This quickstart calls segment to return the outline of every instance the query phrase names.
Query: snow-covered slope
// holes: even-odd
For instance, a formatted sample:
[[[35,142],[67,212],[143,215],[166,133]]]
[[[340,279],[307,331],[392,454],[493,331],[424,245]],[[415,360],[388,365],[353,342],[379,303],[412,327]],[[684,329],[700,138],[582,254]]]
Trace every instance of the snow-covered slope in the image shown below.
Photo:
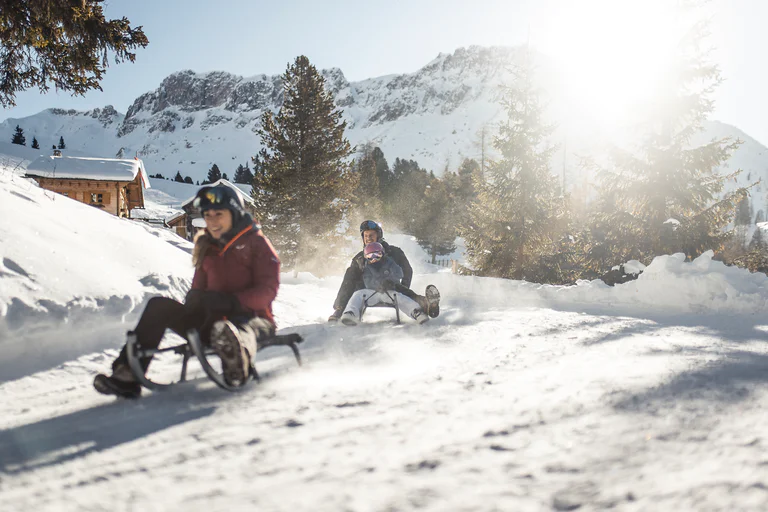
[[[144,223],[118,218],[64,196],[43,190],[34,182],[5,167],[0,167],[0,219],[0,319],[0,380],[10,378],[31,368],[44,368],[103,343],[104,329],[112,335],[125,329],[124,319],[135,315],[147,297],[160,293],[183,297],[191,279],[190,244],[167,230],[152,228]],[[96,324],[93,333],[85,326]],[[57,341],[49,346],[53,335]]]
[[[171,233],[108,214],[42,190],[6,167],[0,167],[0,448],[0,511],[159,510],[426,510],[766,510],[765,419],[768,388],[768,351],[764,313],[768,303],[768,277],[712,261],[709,253],[688,264],[679,256],[658,257],[636,281],[611,288],[594,281],[570,287],[542,286],[516,281],[456,276],[425,263],[426,256],[410,237],[387,232],[389,241],[403,247],[416,269],[415,290],[434,282],[442,291],[441,315],[421,327],[409,321],[394,327],[390,310],[369,311],[361,327],[330,326],[325,322],[342,277],[284,276],[274,311],[282,332],[302,333],[305,367],[297,369],[289,352],[274,347],[259,354],[257,364],[264,381],[231,395],[206,380],[195,363],[190,364],[190,381],[166,393],[148,393],[138,402],[115,401],[92,391],[93,374],[107,370],[148,296],[159,294],[181,297],[191,276],[189,245]],[[155,361],[150,370],[156,379],[177,377],[180,360],[172,354]],[[179,184],[169,185],[164,194],[186,195]]]

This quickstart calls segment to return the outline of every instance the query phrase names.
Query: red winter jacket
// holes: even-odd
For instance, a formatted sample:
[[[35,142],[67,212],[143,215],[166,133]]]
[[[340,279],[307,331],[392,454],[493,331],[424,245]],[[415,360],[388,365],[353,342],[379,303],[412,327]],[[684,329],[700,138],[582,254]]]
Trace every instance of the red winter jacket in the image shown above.
[[[257,316],[268,319],[274,324],[274,318],[272,312],[272,302],[276,297],[279,285],[280,261],[272,245],[259,229],[252,224],[238,233],[222,249],[212,245],[203,259],[202,266],[195,271],[191,289],[223,292],[234,294],[242,306],[250,310]]]

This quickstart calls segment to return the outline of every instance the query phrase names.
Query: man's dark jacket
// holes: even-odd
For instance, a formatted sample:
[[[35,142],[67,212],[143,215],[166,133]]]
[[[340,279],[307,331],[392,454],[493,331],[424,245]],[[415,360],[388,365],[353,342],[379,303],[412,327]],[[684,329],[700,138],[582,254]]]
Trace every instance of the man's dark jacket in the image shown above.
[[[364,289],[363,274],[363,270],[365,267],[365,261],[363,251],[361,251],[355,255],[345,273],[344,278],[334,303],[334,309],[342,309],[346,307],[347,303],[356,290]],[[410,287],[413,274],[412,268],[405,254],[399,247],[392,246],[383,240],[379,242],[383,245],[386,254],[394,260],[401,268],[403,272],[402,285],[406,287]]]

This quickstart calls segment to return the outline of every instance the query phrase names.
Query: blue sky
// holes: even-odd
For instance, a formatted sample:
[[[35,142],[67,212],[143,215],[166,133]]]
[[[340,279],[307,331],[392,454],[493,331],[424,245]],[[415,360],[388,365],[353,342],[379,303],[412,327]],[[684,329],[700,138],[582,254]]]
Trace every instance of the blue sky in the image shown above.
[[[36,89],[18,94],[16,107],[0,112],[0,119],[28,116],[50,107],[87,109],[111,104],[124,113],[136,97],[157,87],[161,80],[176,70],[192,69],[198,72],[221,70],[244,76],[280,74],[297,55],[306,54],[318,68],[339,67],[350,81],[388,74],[414,72],[438,55],[469,45],[516,45],[528,40],[544,52],[571,59],[569,52],[581,38],[605,39],[604,44],[613,44],[610,38],[621,37],[623,26],[638,18],[631,10],[654,1],[612,0],[610,12],[605,10],[606,0],[438,0],[349,1],[345,0],[264,2],[252,0],[138,0],[126,1],[106,0],[106,12],[109,17],[127,16],[134,25],[142,25],[151,43],[147,49],[139,51],[135,63],[111,64],[102,83],[103,92],[93,91],[82,98],[63,93],[40,94]],[[762,25],[768,17],[768,2],[761,0],[712,0],[710,6],[715,56],[727,81],[718,90],[716,118],[736,125],[763,143],[768,145],[768,72],[764,68],[760,48],[768,48],[768,34]],[[638,48],[656,38],[653,19],[633,41]],[[669,4],[675,0],[655,0]],[[615,30],[603,32],[611,24]]]

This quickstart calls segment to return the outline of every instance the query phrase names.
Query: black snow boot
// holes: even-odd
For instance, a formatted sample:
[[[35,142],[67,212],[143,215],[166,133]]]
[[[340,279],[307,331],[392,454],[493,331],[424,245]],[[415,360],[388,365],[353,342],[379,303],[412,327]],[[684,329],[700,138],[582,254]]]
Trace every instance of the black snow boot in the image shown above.
[[[247,381],[249,375],[250,361],[250,356],[246,348],[244,341],[238,328],[232,322],[225,320],[214,322],[211,334],[211,343],[215,351],[221,360],[224,379],[227,384],[234,387],[239,387],[244,385]],[[253,351],[255,354],[255,346]]]
[[[436,318],[439,314],[440,311],[439,306],[440,298],[440,294],[437,288],[433,285],[427,285],[425,292],[425,297],[428,304],[428,308],[426,310],[430,318]]]
[[[129,368],[123,365],[115,367],[111,376],[100,374],[96,375],[93,382],[94,388],[100,393],[107,395],[113,395],[118,397],[131,399],[140,398],[142,387],[135,379]]]
[[[342,315],[344,310],[341,308],[337,309],[335,309],[333,313],[329,316],[328,321],[330,323],[334,323],[338,322]]]

